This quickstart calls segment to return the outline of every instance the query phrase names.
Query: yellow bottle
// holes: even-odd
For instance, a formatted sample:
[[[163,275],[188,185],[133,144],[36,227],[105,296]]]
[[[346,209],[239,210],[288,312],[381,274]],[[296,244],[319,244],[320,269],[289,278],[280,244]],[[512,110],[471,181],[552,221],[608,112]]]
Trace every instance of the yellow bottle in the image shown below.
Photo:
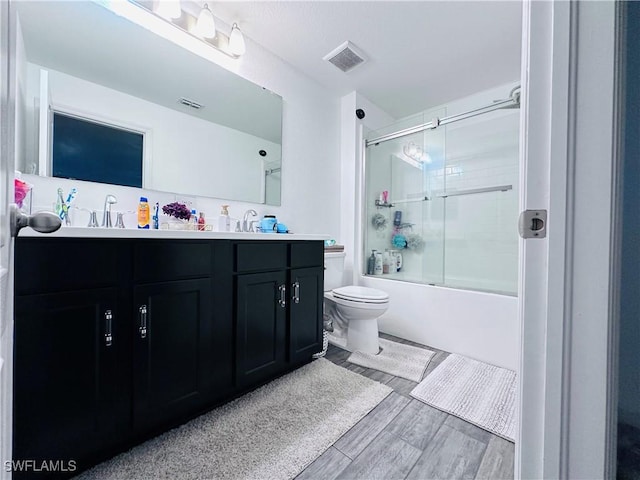
[[[147,197],[140,197],[140,201],[137,209],[137,213],[138,229],[149,229],[150,227],[149,223],[150,217],[150,210]]]

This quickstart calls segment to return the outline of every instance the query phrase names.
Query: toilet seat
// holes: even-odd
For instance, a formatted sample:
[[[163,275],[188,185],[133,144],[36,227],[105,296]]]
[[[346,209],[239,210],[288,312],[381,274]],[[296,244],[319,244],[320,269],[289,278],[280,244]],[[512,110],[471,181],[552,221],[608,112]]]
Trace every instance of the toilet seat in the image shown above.
[[[380,290],[367,287],[357,286],[347,286],[338,288],[332,290],[333,295],[335,298],[352,302],[372,304],[386,304],[389,300],[389,295],[385,292]]]

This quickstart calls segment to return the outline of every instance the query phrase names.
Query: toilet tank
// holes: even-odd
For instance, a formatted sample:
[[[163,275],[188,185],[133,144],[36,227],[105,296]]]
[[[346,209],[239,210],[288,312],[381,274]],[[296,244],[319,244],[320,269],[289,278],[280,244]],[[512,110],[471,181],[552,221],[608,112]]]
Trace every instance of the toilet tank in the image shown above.
[[[344,280],[344,266],[345,252],[325,252],[324,257],[325,270],[324,271],[324,291],[326,292],[345,285]]]

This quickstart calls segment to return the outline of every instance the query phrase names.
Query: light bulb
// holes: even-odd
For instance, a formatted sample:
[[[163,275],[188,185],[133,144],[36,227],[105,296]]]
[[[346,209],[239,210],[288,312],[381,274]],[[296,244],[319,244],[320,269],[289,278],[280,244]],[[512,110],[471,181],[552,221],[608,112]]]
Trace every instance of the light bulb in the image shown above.
[[[212,13],[207,4],[205,4],[200,13],[198,17],[194,32],[198,36],[205,38],[214,38],[216,34],[215,21]]]
[[[229,37],[229,50],[232,54],[240,56],[244,54],[246,50],[245,42],[243,35],[238,26],[237,23],[234,23]]]
[[[176,19],[181,17],[181,9],[180,0],[157,0],[156,6],[155,13],[162,17],[166,19]]]

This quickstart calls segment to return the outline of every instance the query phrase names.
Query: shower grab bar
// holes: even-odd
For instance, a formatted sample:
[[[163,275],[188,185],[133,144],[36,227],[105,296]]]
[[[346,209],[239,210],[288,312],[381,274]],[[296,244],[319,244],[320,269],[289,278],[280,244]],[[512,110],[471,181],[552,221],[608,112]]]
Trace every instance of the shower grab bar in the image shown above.
[[[513,185],[499,185],[501,186],[488,187],[456,191],[439,195],[435,195],[439,198],[445,198],[455,196],[460,196],[474,194],[492,192],[497,191],[501,191],[505,192],[513,189]]]
[[[501,185],[499,186],[478,188],[458,191],[453,191],[453,192],[434,195],[435,198],[443,198],[490,192],[499,191],[505,192],[513,189],[513,185]],[[392,201],[384,205],[376,201],[376,206],[383,206],[392,207],[400,203],[410,203],[426,201],[430,201],[433,197],[424,196],[408,199],[392,200]]]
[[[410,199],[393,200],[389,203],[393,205],[394,205],[398,203],[409,203],[427,201],[431,200],[429,197],[425,196],[423,197],[414,198]]]

